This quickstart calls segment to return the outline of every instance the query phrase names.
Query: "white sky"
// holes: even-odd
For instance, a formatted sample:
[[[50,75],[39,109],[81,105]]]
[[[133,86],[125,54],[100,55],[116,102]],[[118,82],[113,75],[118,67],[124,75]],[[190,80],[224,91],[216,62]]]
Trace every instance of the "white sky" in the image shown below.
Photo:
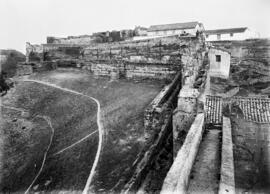
[[[45,43],[47,36],[52,36],[63,37],[71,35],[77,35],[90,34],[94,32],[109,30],[132,29],[137,25],[148,27],[154,24],[162,24],[195,21],[199,21],[203,23],[206,29],[224,28],[231,27],[248,27],[252,30],[259,32],[262,37],[270,37],[270,0],[0,0],[0,49],[13,48],[25,53],[25,41],[36,44]]]

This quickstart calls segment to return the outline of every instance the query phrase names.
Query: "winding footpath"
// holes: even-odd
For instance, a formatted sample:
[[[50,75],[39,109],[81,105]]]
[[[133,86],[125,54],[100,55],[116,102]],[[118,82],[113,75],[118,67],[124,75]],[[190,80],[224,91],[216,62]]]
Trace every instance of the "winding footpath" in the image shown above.
[[[51,146],[54,135],[54,129],[51,122],[50,118],[46,116],[38,116],[40,115],[36,116],[37,117],[42,118],[47,122],[50,127],[52,131],[52,136],[51,134],[50,142],[47,148],[43,157],[42,165],[41,165],[40,169],[32,182],[25,192],[25,194],[29,193],[30,190],[33,185],[34,184],[41,173],[43,169],[47,156],[47,154]]]
[[[37,80],[29,79],[24,79],[20,81],[27,82],[32,82],[37,83],[51,87],[55,88],[74,94],[85,97],[89,99],[94,100],[97,105],[97,121],[99,136],[99,140],[98,147],[94,162],[92,167],[90,173],[83,191],[83,194],[87,194],[89,192],[90,186],[99,160],[101,151],[103,138],[103,128],[101,120],[101,107],[99,101],[95,98],[84,94],[67,88],[64,88],[60,86],[46,82]]]

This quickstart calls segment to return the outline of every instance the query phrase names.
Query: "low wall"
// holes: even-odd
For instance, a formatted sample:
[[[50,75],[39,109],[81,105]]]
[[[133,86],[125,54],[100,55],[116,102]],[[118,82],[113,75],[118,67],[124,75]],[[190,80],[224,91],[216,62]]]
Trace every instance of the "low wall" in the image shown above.
[[[204,120],[204,115],[202,114],[198,114],[195,119],[187,135],[183,145],[179,151],[175,160],[164,181],[163,186],[161,192],[161,194],[173,193],[186,193],[189,181],[189,178],[192,167],[195,160],[196,156],[202,137],[204,126],[203,128]]]
[[[231,194],[235,194],[235,188],[234,169],[234,164],[233,149],[232,136],[230,119],[226,117],[223,117],[222,137],[222,147],[221,166],[220,179],[219,190],[219,194],[226,194],[224,193]]]
[[[194,120],[197,112],[197,98],[199,94],[198,90],[193,88],[191,88],[188,86],[183,86],[178,96],[178,104],[177,108],[174,110],[173,119],[173,152],[175,157],[183,143],[183,139],[189,131],[190,127]]]
[[[161,91],[145,110],[144,117],[145,138],[149,141],[159,132],[157,127],[163,120],[164,115],[166,115],[168,110],[172,111],[176,106],[177,104],[177,93],[178,95],[180,88],[181,90],[181,72],[178,72],[173,81],[168,85],[164,87]]]
[[[157,160],[162,149],[165,145],[169,138],[171,138],[172,130],[172,110],[176,107],[177,101],[177,95],[179,92],[181,85],[181,72],[178,72],[171,84],[170,84],[163,89],[151,103],[145,111],[144,121],[145,123],[145,132],[146,144],[139,157],[136,164],[133,165],[136,167],[134,174],[125,186],[125,187],[122,193],[136,192],[144,181],[150,169]],[[172,147],[165,149],[169,149],[172,153]]]
[[[126,194],[130,193],[134,193],[138,190],[145,179],[150,169],[153,165],[154,164],[163,145],[166,140],[171,133],[172,128],[171,121],[172,123],[171,117],[169,117],[164,120],[164,124],[161,127],[160,131],[157,135],[156,139],[152,142],[145,152],[138,161],[138,163],[134,165],[136,168],[134,173],[132,177],[125,186],[121,193]]]

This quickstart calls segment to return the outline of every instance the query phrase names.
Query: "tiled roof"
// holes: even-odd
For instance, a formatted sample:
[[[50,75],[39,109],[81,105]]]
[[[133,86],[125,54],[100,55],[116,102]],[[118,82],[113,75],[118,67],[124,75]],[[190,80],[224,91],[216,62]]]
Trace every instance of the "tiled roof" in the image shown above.
[[[177,23],[171,24],[157,25],[153,25],[148,28],[148,31],[160,31],[167,30],[184,29],[192,29],[196,27],[199,23],[200,22],[188,22],[184,23]]]
[[[214,34],[223,34],[236,33],[240,33],[245,31],[246,29],[247,31],[247,27],[242,27],[240,28],[233,28],[221,29],[209,30],[205,30],[205,34],[209,35]]]

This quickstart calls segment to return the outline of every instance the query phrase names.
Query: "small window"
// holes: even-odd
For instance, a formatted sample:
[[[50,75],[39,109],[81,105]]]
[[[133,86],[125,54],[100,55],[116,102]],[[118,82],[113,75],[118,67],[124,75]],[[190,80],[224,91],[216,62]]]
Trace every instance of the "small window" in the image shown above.
[[[233,37],[233,33],[230,33],[230,37]]]
[[[217,34],[217,40],[220,40],[221,39],[221,35],[219,34]]]
[[[216,62],[221,62],[221,55],[216,55]]]
[[[210,36],[207,34],[206,37],[207,38]]]

